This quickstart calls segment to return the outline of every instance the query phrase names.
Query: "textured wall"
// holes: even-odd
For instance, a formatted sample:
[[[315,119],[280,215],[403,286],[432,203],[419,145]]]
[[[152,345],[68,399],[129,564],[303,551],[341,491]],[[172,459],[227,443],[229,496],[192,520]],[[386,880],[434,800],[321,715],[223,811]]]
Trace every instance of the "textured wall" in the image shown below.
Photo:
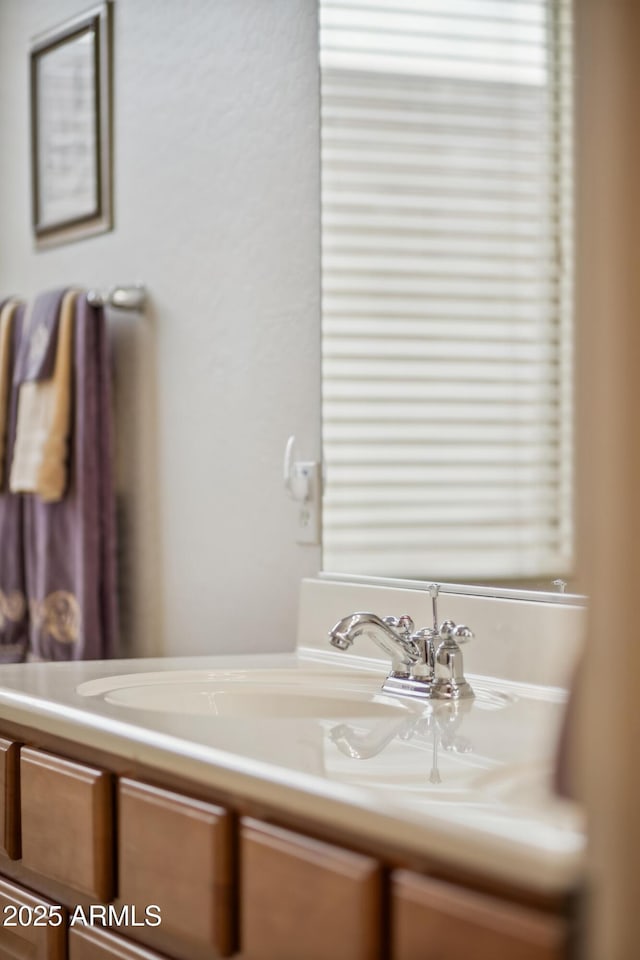
[[[28,39],[90,6],[80,0],[0,0],[0,291],[28,294],[69,281],[87,285],[140,280],[148,285],[153,302],[145,319],[111,318],[116,343],[120,491],[124,530],[122,568],[125,580],[127,644],[137,654],[279,649],[293,646],[298,581],[319,567],[319,548],[296,546],[294,512],[281,487],[281,460],[287,434],[296,432],[303,457],[319,456],[319,186],[316,0],[117,0],[115,7],[115,232],[36,254],[30,233]]]

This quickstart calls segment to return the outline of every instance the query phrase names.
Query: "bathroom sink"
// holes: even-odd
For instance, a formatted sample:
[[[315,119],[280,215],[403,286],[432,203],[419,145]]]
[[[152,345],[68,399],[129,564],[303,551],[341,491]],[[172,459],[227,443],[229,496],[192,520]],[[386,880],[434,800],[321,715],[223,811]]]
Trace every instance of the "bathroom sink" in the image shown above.
[[[416,709],[415,705],[381,694],[379,677],[355,676],[344,679],[334,673],[290,671],[283,670],[229,671],[185,670],[122,675],[85,682],[77,687],[77,693],[86,697],[99,697],[109,704],[139,710],[230,718],[338,718],[400,716]]]
[[[380,675],[339,672],[315,669],[197,670],[162,671],[110,676],[82,683],[75,689],[80,696],[100,698],[108,704],[136,710],[229,718],[314,718],[325,719],[417,717],[434,708],[426,702],[390,696],[381,692]],[[475,707],[484,710],[501,709],[515,700],[510,695],[479,686],[476,691]]]

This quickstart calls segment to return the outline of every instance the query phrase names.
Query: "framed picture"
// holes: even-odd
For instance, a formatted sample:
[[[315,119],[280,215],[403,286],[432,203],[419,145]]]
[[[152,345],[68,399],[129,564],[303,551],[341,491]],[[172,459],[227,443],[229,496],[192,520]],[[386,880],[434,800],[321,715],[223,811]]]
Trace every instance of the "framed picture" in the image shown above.
[[[32,194],[33,226],[37,248],[75,240],[106,231],[112,228],[111,72],[112,50],[112,4],[107,2],[36,38],[30,50],[32,161]]]

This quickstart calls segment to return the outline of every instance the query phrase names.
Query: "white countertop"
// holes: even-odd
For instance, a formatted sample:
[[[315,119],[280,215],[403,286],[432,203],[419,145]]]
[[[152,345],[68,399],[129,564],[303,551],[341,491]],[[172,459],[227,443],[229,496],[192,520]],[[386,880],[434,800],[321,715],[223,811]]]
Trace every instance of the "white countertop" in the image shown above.
[[[360,667],[340,655],[317,657],[312,653],[131,660],[3,666],[0,675],[0,732],[3,719],[33,727],[219,788],[247,799],[258,800],[284,811],[328,823],[361,838],[371,838],[550,895],[569,891],[580,882],[584,856],[584,827],[578,807],[552,796],[549,781],[565,696],[559,689],[469,676],[478,694],[465,713],[454,716],[399,700],[379,715],[333,709],[330,716],[222,716],[199,707],[197,713],[168,712],[107,702],[101,694],[82,696],[76,690],[77,685],[102,678],[162,671],[229,671],[238,690],[243,676],[277,669],[292,684],[299,676],[314,677],[317,689],[335,690],[351,683],[360,701],[377,696],[384,674],[365,661]]]

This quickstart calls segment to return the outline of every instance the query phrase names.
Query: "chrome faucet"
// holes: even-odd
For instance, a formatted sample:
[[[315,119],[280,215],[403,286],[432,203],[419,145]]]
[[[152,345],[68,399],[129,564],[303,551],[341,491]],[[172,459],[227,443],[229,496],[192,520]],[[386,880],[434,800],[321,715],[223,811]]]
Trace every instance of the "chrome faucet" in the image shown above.
[[[364,634],[374,641],[391,659],[391,670],[382,687],[384,692],[421,699],[458,699],[474,697],[473,691],[462,673],[462,655],[457,644],[473,637],[473,633],[466,626],[458,626],[449,620],[437,627],[437,597],[440,587],[436,584],[430,584],[428,589],[432,599],[433,613],[433,626],[416,631],[413,620],[408,615],[382,618],[371,612],[357,612],[340,619],[329,632],[330,642],[336,648],[344,651],[349,649],[356,638]]]

